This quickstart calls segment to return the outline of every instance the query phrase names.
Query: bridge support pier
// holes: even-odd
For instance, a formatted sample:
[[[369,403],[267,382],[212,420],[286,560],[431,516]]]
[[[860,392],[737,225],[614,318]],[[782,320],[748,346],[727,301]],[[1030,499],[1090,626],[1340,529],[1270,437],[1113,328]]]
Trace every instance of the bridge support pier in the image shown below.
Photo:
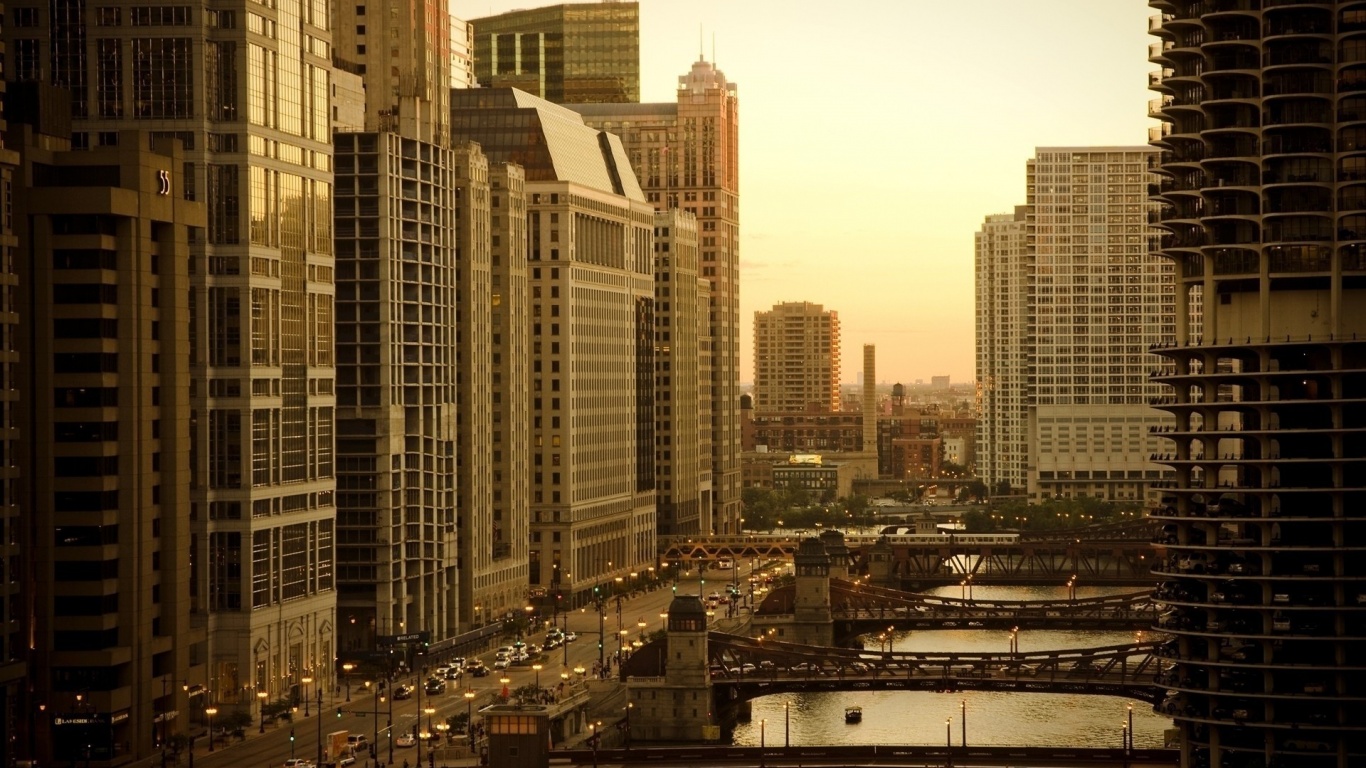
[[[708,664],[708,625],[705,607],[697,595],[679,595],[670,603],[667,622],[667,638],[663,674],[658,677],[627,677],[627,705],[636,715],[630,722],[629,741],[656,741],[695,742],[714,741],[719,737],[712,684]]]

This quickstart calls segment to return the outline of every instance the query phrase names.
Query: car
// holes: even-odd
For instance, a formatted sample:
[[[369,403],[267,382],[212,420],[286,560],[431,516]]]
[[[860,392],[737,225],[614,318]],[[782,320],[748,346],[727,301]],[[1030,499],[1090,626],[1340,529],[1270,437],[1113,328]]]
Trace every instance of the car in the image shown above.
[[[490,672],[489,668],[481,663],[477,666],[469,669],[470,673],[475,677],[483,677],[488,676]]]
[[[743,674],[751,674],[757,671],[757,667],[752,663],[746,662],[740,665],[740,672]]]
[[[409,699],[412,695],[413,690],[411,687],[404,685],[398,685],[393,688],[392,696],[394,700],[404,700]]]
[[[413,748],[416,744],[416,740],[411,734],[402,734],[394,738],[394,746],[398,748]]]
[[[313,761],[301,758],[289,758],[283,764],[283,768],[316,768],[315,764]]]
[[[577,634],[573,631],[569,631],[565,636],[566,642],[575,642],[578,638]]]
[[[503,646],[498,648],[496,652],[496,656],[509,656],[513,653],[515,649],[511,646]]]
[[[528,657],[534,657],[540,655],[543,650],[541,645],[535,644],[531,644],[526,647],[525,652]]]
[[[511,665],[511,661],[508,657],[500,657],[494,660],[493,669],[502,670],[506,669]]]
[[[543,646],[543,650],[549,651],[559,647],[562,642],[557,636],[548,638]]]
[[[355,765],[357,761],[354,753],[347,753],[339,756],[335,764],[337,768],[346,768]]]
[[[449,662],[449,667],[462,668],[466,665],[466,659],[463,657],[457,657],[452,658]]]
[[[460,679],[464,671],[464,668],[459,666],[452,666],[446,669],[445,676],[444,674],[445,679],[454,681]]]
[[[432,695],[445,693],[447,688],[445,680],[433,677],[427,680],[425,686],[425,692]]]

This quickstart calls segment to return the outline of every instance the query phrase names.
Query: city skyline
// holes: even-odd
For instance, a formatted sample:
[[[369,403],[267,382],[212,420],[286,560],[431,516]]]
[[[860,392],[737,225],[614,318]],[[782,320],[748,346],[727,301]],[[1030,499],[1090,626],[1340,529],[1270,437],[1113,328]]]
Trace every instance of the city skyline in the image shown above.
[[[969,25],[957,5],[860,1],[834,9],[822,2],[640,1],[642,102],[673,101],[677,75],[701,53],[741,89],[746,140],[741,142],[742,218],[740,257],[741,381],[752,377],[753,313],[785,301],[811,301],[839,311],[848,355],[867,342],[879,346],[879,381],[910,383],[943,374],[961,383],[973,379],[973,235],[985,215],[1010,212],[1026,193],[1019,169],[1038,146],[1139,145],[1147,141],[1148,18],[1153,11],[1137,0],[1098,3],[1085,0],[1037,0],[1027,3],[987,0]],[[541,5],[522,0],[457,3],[456,14],[472,18]],[[827,215],[809,215],[818,200]]]

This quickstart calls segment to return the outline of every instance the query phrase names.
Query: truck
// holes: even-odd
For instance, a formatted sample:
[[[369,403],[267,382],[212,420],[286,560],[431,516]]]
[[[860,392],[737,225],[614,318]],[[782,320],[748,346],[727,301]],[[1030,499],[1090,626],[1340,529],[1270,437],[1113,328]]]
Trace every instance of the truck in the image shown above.
[[[349,756],[352,750],[348,743],[349,731],[345,730],[331,732],[327,735],[325,743],[324,764],[336,765],[343,756]]]

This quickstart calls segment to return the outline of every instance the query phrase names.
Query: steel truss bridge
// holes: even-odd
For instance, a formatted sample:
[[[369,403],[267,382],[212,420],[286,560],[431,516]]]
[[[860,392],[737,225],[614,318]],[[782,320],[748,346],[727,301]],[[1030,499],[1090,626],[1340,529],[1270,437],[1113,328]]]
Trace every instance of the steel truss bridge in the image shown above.
[[[1163,692],[1154,682],[1163,662],[1152,653],[1159,643],[1151,641],[1081,649],[996,654],[884,651],[816,646],[714,632],[708,632],[708,662],[717,704],[723,707],[767,695],[798,691],[909,690],[948,692],[963,690],[985,690],[1091,694],[1123,696],[1155,705]],[[663,678],[667,640],[657,639],[645,645],[621,665],[621,677]]]
[[[885,537],[893,552],[891,577],[899,582],[925,585],[957,583],[971,573],[974,583],[1062,585],[1074,577],[1088,584],[1151,585],[1155,548],[1151,542],[1152,526],[1144,519],[1134,521],[1058,531],[1023,534],[1006,543],[976,543],[951,534],[931,537],[893,536]],[[754,534],[704,537],[671,536],[659,538],[660,559],[684,564],[746,559],[777,560],[790,558],[802,538],[788,534],[770,535]],[[843,541],[855,555],[852,569],[863,573],[866,550],[884,537],[876,535],[846,535]]]
[[[1077,628],[1082,629],[1145,630],[1156,623],[1158,610],[1150,591],[1063,600],[1020,601],[1016,600],[978,600],[907,592],[833,578],[830,582],[830,603],[836,638],[878,632],[883,628],[912,629],[980,628],[999,630]],[[795,597],[795,585],[786,584],[772,591],[755,610],[755,620],[774,619],[792,614]]]
[[[1051,747],[926,746],[922,745],[786,746],[780,745],[781,733],[775,728],[769,745],[761,747],[743,747],[726,745],[665,747],[652,745],[623,749],[581,749],[556,751],[551,754],[551,766],[590,765],[632,766],[636,765],[721,766],[847,766],[851,765],[920,766],[954,765],[961,768],[985,766],[1046,765],[1062,768],[1111,768],[1124,764],[1134,768],[1177,768],[1180,753],[1173,749],[1122,749]]]

